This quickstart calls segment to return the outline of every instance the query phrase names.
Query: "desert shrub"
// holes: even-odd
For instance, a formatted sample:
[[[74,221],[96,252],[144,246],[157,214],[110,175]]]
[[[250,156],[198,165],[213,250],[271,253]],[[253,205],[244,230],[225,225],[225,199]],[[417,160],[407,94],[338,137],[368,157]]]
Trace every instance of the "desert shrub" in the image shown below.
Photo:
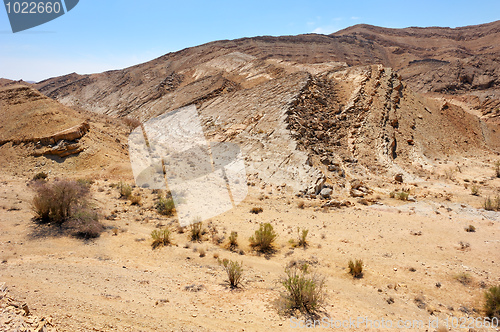
[[[486,198],[483,203],[483,207],[485,210],[492,211],[500,211],[500,196],[496,196],[493,200],[489,197]]]
[[[250,244],[251,247],[260,251],[263,252],[269,251],[273,249],[273,244],[277,236],[277,235],[274,231],[273,226],[269,223],[261,223],[259,229],[255,231],[255,234],[249,238]]]
[[[237,232],[233,231],[232,231],[228,238],[228,246],[230,250],[235,250],[238,246],[237,240],[238,234]]]
[[[475,232],[476,230],[475,226],[471,225],[470,225],[464,229],[466,230],[464,231],[469,232]]]
[[[305,202],[301,200],[302,201],[299,201],[297,205],[299,209],[304,209],[305,205]]]
[[[479,189],[477,185],[472,185],[471,188],[471,195],[478,196],[479,196]]]
[[[203,230],[201,221],[197,221],[199,222],[194,222],[194,223],[190,225],[190,230],[189,234],[191,241],[195,242],[196,241],[201,241],[202,237]]]
[[[500,285],[498,286],[494,286],[490,288],[485,293],[485,297],[486,301],[484,305],[485,315],[491,318],[497,317],[496,318],[500,319]]]
[[[454,180],[454,177],[456,170],[457,169],[451,168],[444,170],[445,174],[445,179],[452,180]]]
[[[46,180],[48,176],[48,174],[44,172],[40,172],[36,174],[33,178],[34,181],[39,180]]]
[[[242,263],[238,263],[237,261],[227,260],[229,259],[223,259],[221,262],[219,259],[219,262],[223,267],[228,276],[228,280],[230,284],[231,288],[237,288],[240,284],[243,273]]]
[[[76,237],[86,239],[97,238],[104,231],[104,227],[98,220],[98,216],[97,212],[88,207],[83,206],[85,207],[81,207],[75,211],[69,222],[69,226],[73,235]]]
[[[305,229],[300,230],[300,228],[297,228],[297,240],[292,239],[290,242],[293,248],[294,247],[301,247],[306,248],[308,244],[307,239],[306,240],[309,230]]]
[[[500,161],[496,161],[494,164],[494,168],[496,177],[499,177],[500,179]]]
[[[204,248],[200,248],[199,253],[199,257],[204,257],[206,256],[206,252]]]
[[[395,198],[399,200],[407,201],[409,196],[409,193],[404,191],[399,191],[401,192],[392,192],[390,195],[391,198]]]
[[[131,132],[136,128],[141,125],[141,122],[139,120],[127,117],[123,118],[123,123],[128,127],[129,131],[130,132]]]
[[[96,182],[92,179],[88,178],[81,178],[76,180],[78,184],[82,186],[90,189],[91,185],[95,183]]]
[[[363,264],[362,260],[360,260],[356,259],[355,262],[353,260],[349,260],[348,264],[349,272],[354,278],[361,278],[363,275]]]
[[[263,212],[263,208],[261,207],[254,207],[249,211],[254,214],[258,214],[262,212]]]
[[[472,277],[467,273],[463,272],[454,276],[454,279],[461,283],[461,284],[465,285],[469,285],[472,281]]]
[[[287,311],[298,310],[304,313],[313,314],[320,308],[325,298],[324,279],[316,274],[309,273],[306,269],[295,266],[285,268],[285,276],[281,277],[280,282],[285,287],[285,292],[282,293],[282,297],[284,301],[284,306]]]
[[[132,187],[128,184],[121,182],[119,182],[117,186],[117,187],[119,191],[121,199],[123,197],[127,198],[131,196],[132,194]]]
[[[156,203],[155,206],[155,210],[156,208],[157,212],[163,215],[172,215],[175,208],[175,205],[173,199],[171,198],[160,197]]]
[[[131,203],[131,205],[139,205],[141,204],[141,200],[142,200],[141,196],[137,195],[131,195],[133,196],[129,196],[129,199]]]
[[[152,248],[155,249],[161,246],[167,246],[171,244],[172,243],[171,234],[171,230],[168,228],[166,228],[162,230],[153,230],[151,234],[152,240],[153,238]]]
[[[38,220],[44,222],[51,222],[62,223],[70,218],[77,208],[86,204],[89,193],[88,189],[82,186],[75,181],[69,180],[58,180],[53,182],[37,181],[33,184],[33,189],[35,193],[32,203],[32,206]]]

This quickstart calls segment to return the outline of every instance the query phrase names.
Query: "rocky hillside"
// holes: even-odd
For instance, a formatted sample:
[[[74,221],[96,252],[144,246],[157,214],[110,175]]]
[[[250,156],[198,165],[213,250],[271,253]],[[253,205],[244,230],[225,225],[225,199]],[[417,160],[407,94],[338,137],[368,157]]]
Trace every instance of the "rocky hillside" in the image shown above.
[[[72,74],[39,82],[36,86],[42,93],[67,105],[117,117],[131,117],[144,121],[183,106],[195,104],[200,112],[206,135],[212,140],[238,142],[246,155],[250,176],[276,184],[286,183],[296,190],[315,193],[327,183],[345,188],[350,179],[382,175],[391,177],[402,172],[409,178],[416,179],[432,169],[432,159],[445,155],[463,156],[500,151],[498,130],[500,72],[498,39],[500,22],[456,29],[440,28],[387,29],[364,25],[355,26],[330,35],[309,35],[247,38],[230,41],[219,41],[168,54],[152,61],[122,70],[90,75]]]
[[[111,122],[107,124],[103,116],[93,117],[65,106],[45,96],[33,88],[27,85],[11,83],[0,88],[0,116],[3,120],[0,124],[0,151],[2,158],[0,165],[3,170],[7,170],[24,175],[33,175],[34,171],[51,170],[50,164],[59,163],[66,170],[75,170],[87,171],[109,167],[113,160],[118,163],[127,158],[127,150],[125,144],[120,143],[120,139],[126,141],[126,128]],[[118,120],[111,119],[120,124]],[[38,158],[42,156],[47,158]]]

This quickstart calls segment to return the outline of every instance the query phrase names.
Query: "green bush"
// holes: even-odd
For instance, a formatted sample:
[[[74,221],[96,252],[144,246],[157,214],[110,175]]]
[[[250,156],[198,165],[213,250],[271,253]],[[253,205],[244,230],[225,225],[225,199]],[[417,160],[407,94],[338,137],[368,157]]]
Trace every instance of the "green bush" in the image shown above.
[[[168,228],[161,230],[153,230],[151,234],[152,240],[153,238],[152,248],[155,249],[161,246],[167,246],[171,244],[172,243],[171,238],[171,230]]]
[[[479,196],[479,189],[477,185],[472,185],[471,190],[471,195],[478,196]]]
[[[496,317],[496,318],[500,319],[500,285],[498,286],[494,286],[490,288],[489,289],[489,290],[485,292],[485,297],[486,301],[484,307],[485,312],[488,317],[492,318]]]
[[[285,276],[281,278],[280,282],[284,287],[286,292],[282,293],[285,309],[288,311],[297,310],[310,315],[318,311],[322,304],[325,298],[324,279],[318,275],[309,273],[306,269],[300,269],[295,266],[285,269]]]
[[[233,231],[232,231],[228,238],[228,246],[230,250],[235,250],[238,246],[237,240],[238,234],[237,232]]]
[[[297,228],[297,240],[291,239],[290,242],[293,248],[294,247],[301,247],[306,248],[308,245],[307,237],[309,230],[305,229],[300,230],[300,228]]]
[[[195,242],[196,241],[201,241],[202,239],[203,232],[202,223],[201,221],[194,222],[194,223],[190,225],[190,232],[189,234],[191,241]]]
[[[132,192],[132,187],[128,184],[121,182],[119,182],[117,186],[120,194],[121,199],[122,197],[127,198],[131,196]]]
[[[394,191],[390,193],[390,198],[395,198],[399,200],[407,201],[409,197],[409,193],[404,191],[396,192],[394,192]]]
[[[274,231],[273,226],[269,223],[261,223],[259,229],[255,231],[255,234],[249,238],[250,244],[251,247],[260,251],[263,252],[271,251],[273,248],[273,244],[277,236],[277,235]]]
[[[242,263],[238,263],[237,261],[227,260],[229,259],[223,259],[220,263],[223,267],[227,274],[229,283],[230,283],[231,288],[237,288],[240,284],[243,273]]]
[[[360,260],[356,259],[355,262],[353,260],[349,260],[348,264],[349,272],[354,278],[361,278],[363,275],[363,264],[362,260]]]
[[[155,210],[156,208],[157,212],[163,215],[172,215],[175,208],[175,206],[174,202],[172,198],[159,197],[159,198],[155,205]]]

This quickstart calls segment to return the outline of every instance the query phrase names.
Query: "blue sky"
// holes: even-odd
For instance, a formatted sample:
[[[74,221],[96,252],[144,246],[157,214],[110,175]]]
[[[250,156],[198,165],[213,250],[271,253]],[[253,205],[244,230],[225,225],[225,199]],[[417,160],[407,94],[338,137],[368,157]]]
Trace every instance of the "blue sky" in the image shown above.
[[[327,34],[352,25],[362,23],[394,28],[413,26],[446,26],[453,27],[485,23],[500,20],[500,0],[475,1],[449,0],[397,1],[297,1],[293,0],[283,1],[274,0],[260,1],[186,1],[152,0],[148,1],[130,0],[80,0],[79,4],[70,12],[57,19],[24,32],[12,34],[4,5],[0,7],[0,77],[38,81],[47,78],[74,72],[82,74],[122,68],[147,61],[170,52],[216,40],[267,35],[291,35],[314,32]]]

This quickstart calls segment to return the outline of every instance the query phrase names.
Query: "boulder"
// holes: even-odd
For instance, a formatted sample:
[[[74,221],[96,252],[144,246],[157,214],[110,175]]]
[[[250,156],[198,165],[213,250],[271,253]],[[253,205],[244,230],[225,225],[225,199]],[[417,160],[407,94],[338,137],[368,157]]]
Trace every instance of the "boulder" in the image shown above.
[[[331,195],[333,191],[332,189],[328,188],[323,188],[320,193],[320,195],[324,198],[329,198]]]
[[[397,174],[396,174],[394,178],[395,180],[396,181],[400,183],[404,182],[403,181],[403,174],[401,173]]]

